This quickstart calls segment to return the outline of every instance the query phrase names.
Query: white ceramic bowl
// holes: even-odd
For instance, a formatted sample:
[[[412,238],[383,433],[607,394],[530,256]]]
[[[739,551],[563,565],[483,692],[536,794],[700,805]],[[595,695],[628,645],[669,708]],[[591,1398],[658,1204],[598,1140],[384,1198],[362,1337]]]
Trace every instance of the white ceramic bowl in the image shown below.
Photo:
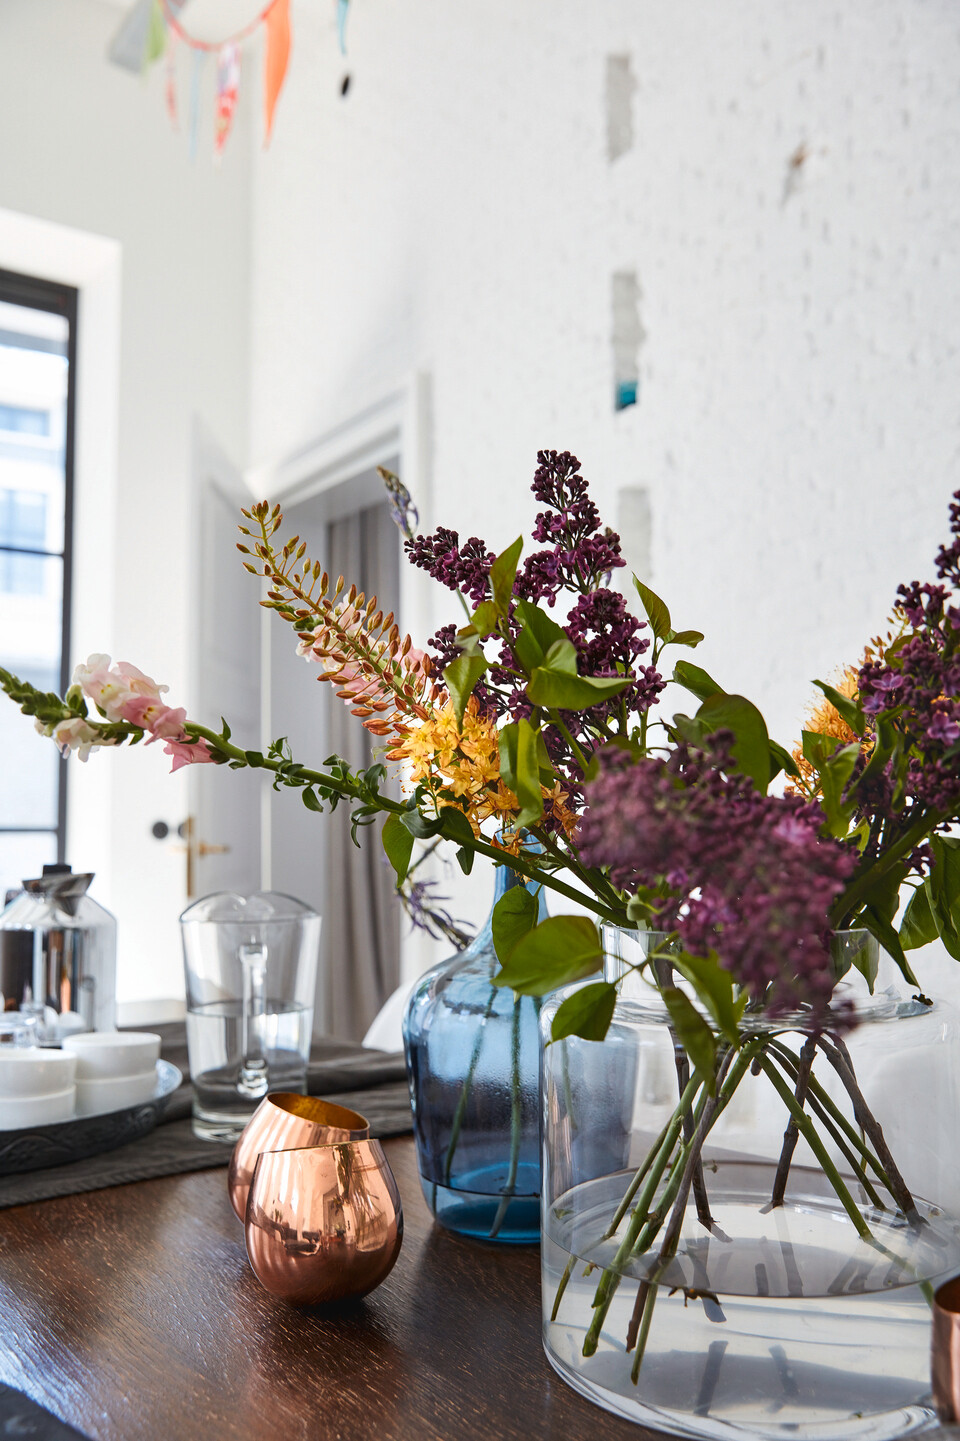
[[[77,1060],[73,1054],[50,1048],[3,1046],[0,1050],[0,1099],[41,1097],[63,1092],[74,1084]]]
[[[144,1103],[153,1096],[157,1086],[157,1072],[155,1062],[153,1068],[137,1076],[114,1076],[92,1080],[78,1079],[76,1087],[76,1112],[78,1116],[98,1115],[123,1109]]]
[[[0,1131],[12,1130],[49,1125],[73,1119],[75,1112],[76,1088],[72,1085],[61,1090],[38,1096],[0,1096]]]
[[[141,1032],[87,1032],[63,1037],[63,1050],[72,1052],[77,1058],[77,1081],[99,1080],[114,1077],[142,1076],[148,1072],[152,1074],[160,1052],[161,1038],[158,1034]]]

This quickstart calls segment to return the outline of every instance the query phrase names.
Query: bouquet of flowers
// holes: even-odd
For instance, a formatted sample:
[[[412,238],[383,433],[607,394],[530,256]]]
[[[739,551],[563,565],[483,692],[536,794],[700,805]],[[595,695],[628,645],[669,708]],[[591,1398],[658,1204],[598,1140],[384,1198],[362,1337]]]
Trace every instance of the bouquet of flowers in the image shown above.
[[[159,739],[174,762],[265,768],[315,811],[349,805],[354,839],[380,818],[382,844],[402,887],[416,841],[449,841],[464,872],[483,854],[588,913],[538,919],[537,901],[523,886],[506,892],[493,916],[500,985],[534,996],[577,981],[554,1015],[552,1036],[602,1040],[617,1004],[617,981],[594,978],[604,959],[599,923],[664,933],[636,968],[665,1004],[681,1063],[674,1118],[627,1193],[619,1220],[620,1257],[658,1250],[639,1303],[637,1333],[645,1336],[657,1278],[675,1249],[692,1187],[701,1219],[710,1217],[701,1157],[704,1142],[745,1075],[763,1070],[782,1099],[790,1121],[772,1200],[781,1203],[797,1136],[807,1139],[861,1236],[868,1224],[823,1141],[826,1134],[872,1199],[884,1188],[907,1221],[920,1222],[915,1205],[859,1089],[844,1037],[857,1018],[834,994],[850,965],[874,986],[876,950],[855,935],[872,934],[917,988],[907,953],[937,937],[960,960],[960,842],[949,832],[960,816],[960,491],[950,508],[951,541],[936,556],[937,582],[899,587],[891,632],[835,683],[818,682],[821,698],[795,752],[770,737],[761,712],[744,696],[730,693],[687,656],[704,636],[675,626],[666,603],[634,577],[641,617],[608,582],[623,563],[618,535],[603,526],[576,459],[567,452],[541,451],[532,489],[540,506],[527,555],[521,537],[499,552],[446,528],[420,536],[411,499],[397,478],[385,473],[408,559],[454,595],[463,612],[419,650],[372,598],[327,573],[296,535],[281,541],[282,514],[264,501],[243,512],[241,551],[248,570],[267,581],[264,603],[295,630],[299,652],[383,746],[382,760],[358,773],[334,755],[318,770],[293,755],[283,739],[262,752],[235,747],[226,721],[217,730],[166,705],[161,688],[134,667],[97,654],[78,668],[66,697],[44,694],[0,670],[0,685],[64,752]],[[818,1053],[838,1076],[853,1105],[857,1129],[840,1113],[812,1072]],[[669,678],[692,699],[685,713],[666,714],[661,699]],[[599,1281],[597,1328],[619,1274],[615,1266]],[[401,775],[401,800],[382,789],[390,765]],[[902,887],[914,892],[897,926]],[[782,1037],[806,1032],[798,1053]]]

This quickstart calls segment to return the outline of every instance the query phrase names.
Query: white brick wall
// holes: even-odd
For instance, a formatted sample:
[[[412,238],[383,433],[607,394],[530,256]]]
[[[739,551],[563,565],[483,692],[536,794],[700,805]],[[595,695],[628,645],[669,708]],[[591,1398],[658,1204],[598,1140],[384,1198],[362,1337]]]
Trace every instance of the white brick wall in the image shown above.
[[[709,632],[698,658],[729,686],[754,696],[783,740],[796,736],[811,677],[828,673],[882,625],[899,580],[928,574],[952,490],[960,486],[957,341],[960,304],[960,14],[953,0],[812,0],[802,7],[783,0],[593,0],[359,1],[350,7],[350,95],[341,101],[331,7],[295,4],[295,53],[271,151],[254,165],[252,435],[254,459],[271,459],[305,442],[418,368],[432,375],[434,514],[425,516],[504,545],[533,514],[527,488],[539,445],[576,450],[612,522],[617,489],[647,486],[652,508],[652,579],[682,623]],[[612,406],[611,273],[635,269],[641,290],[640,404],[615,416]],[[609,163],[604,99],[608,55],[629,53],[636,82],[633,150]]]

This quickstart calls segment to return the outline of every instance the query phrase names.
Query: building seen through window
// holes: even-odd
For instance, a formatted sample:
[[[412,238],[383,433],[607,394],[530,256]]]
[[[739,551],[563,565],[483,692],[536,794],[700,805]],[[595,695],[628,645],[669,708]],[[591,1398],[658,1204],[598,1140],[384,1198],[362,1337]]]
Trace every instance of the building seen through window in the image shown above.
[[[68,679],[69,591],[69,528],[72,482],[72,359],[75,291],[0,273],[0,664],[45,690],[59,690]],[[63,767],[55,751],[12,706],[0,710],[0,751],[5,759],[0,775],[0,898],[25,877],[38,874],[43,864],[63,857],[66,800]]]

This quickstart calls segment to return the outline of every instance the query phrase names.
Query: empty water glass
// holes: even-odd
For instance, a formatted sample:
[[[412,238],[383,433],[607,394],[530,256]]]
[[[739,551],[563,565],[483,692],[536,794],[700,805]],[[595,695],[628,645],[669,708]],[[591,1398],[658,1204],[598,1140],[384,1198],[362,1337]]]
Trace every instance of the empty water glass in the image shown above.
[[[234,1142],[268,1091],[305,1092],[311,1035],[321,920],[306,904],[280,893],[263,892],[248,896],[223,891],[195,902],[181,916],[187,995],[187,1041],[191,1079],[194,1087],[193,1130],[201,1138]]]

